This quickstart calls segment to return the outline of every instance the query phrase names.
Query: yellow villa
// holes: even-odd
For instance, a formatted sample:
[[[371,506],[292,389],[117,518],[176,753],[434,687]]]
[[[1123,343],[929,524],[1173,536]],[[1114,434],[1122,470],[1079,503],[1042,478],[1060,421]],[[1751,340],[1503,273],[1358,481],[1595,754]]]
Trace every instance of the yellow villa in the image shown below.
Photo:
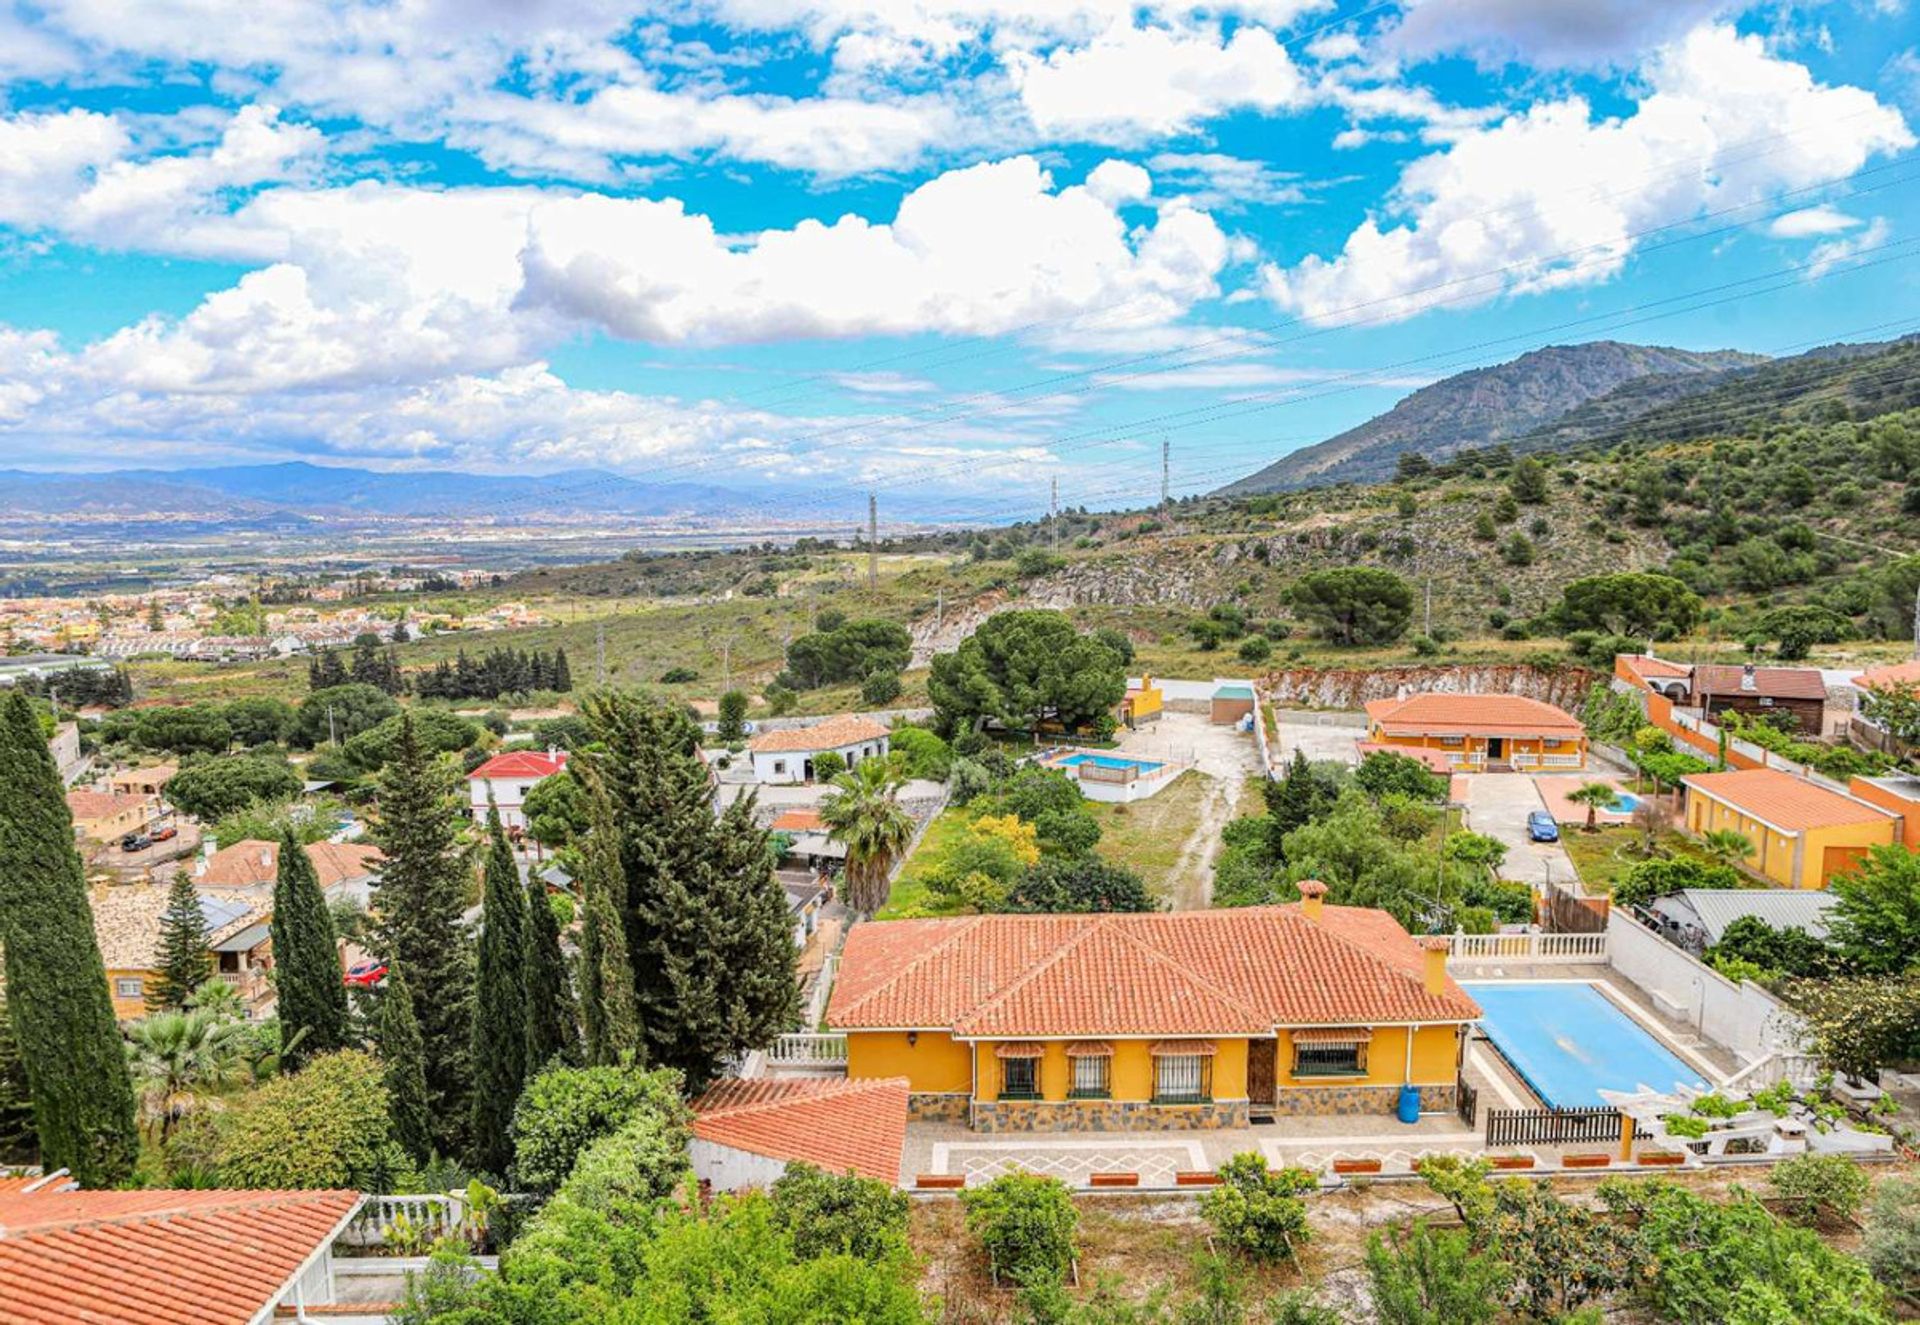
[[[1390,1114],[1411,1085],[1424,1112],[1454,1109],[1467,1028],[1481,1010],[1445,972],[1445,939],[1415,940],[1385,911],[1324,905],[1325,885],[1307,880],[1299,905],[1180,913],[986,916],[877,922],[855,927],[847,941],[825,1020],[846,1038],[849,1077],[908,1079],[912,1117],[966,1123],[983,1132],[1168,1130],[1245,1126],[1251,1115]]]
[[[1469,772],[1494,768],[1521,771],[1537,769],[1574,770],[1585,768],[1587,745],[1585,730],[1576,718],[1554,705],[1518,695],[1467,695],[1424,693],[1397,699],[1376,700],[1365,704],[1369,742],[1383,747],[1440,751],[1454,770]]]
[[[1728,829],[1744,834],[1754,846],[1744,863],[1755,872],[1786,888],[1825,889],[1835,875],[1848,871],[1871,847],[1896,842],[1901,817],[1854,796],[1832,791],[1778,769],[1748,769],[1686,776],[1686,827],[1695,834]]]

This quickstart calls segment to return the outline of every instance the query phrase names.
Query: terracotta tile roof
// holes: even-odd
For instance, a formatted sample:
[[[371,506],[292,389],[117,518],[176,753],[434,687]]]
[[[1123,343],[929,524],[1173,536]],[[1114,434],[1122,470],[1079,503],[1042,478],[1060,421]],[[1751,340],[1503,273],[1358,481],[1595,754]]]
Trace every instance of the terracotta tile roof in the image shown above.
[[[854,715],[840,715],[819,723],[799,727],[759,732],[749,743],[750,750],[756,753],[792,753],[839,749],[889,735],[889,728],[879,722]]]
[[[186,1191],[0,1192],[0,1325],[78,1325],[83,1322],[153,1325],[244,1325],[262,1316],[312,1254],[327,1245],[360,1201],[355,1192]]]
[[[834,1173],[851,1172],[897,1185],[900,1176],[910,1085],[905,1078],[869,1079],[727,1079],[718,1081],[694,1102],[694,1135],[701,1140],[780,1160],[805,1162]]]
[[[1901,684],[1920,685],[1920,659],[1902,663],[1885,665],[1867,669],[1851,678],[1852,684],[1862,688],[1875,688]]]
[[[1626,655],[1627,667],[1643,677],[1685,678],[1692,670],[1686,665],[1672,662],[1650,655]]]
[[[565,768],[569,756],[565,751],[552,754],[530,750],[506,752],[492,757],[467,774],[468,780],[521,779],[541,779],[559,772]]]
[[[1755,668],[1752,674],[1753,686],[1750,690],[1743,686],[1744,670],[1741,666],[1704,664],[1694,667],[1691,688],[1695,695],[1729,695],[1745,693],[1768,697],[1825,701],[1827,697],[1826,687],[1819,671],[1815,669],[1775,668]]]
[[[817,810],[801,808],[786,809],[776,816],[769,826],[771,831],[797,833],[823,830],[825,826],[824,821]]]
[[[96,820],[110,818],[135,809],[142,809],[150,805],[149,798],[140,795],[77,789],[66,792],[66,800],[70,811],[75,820]]]
[[[1547,735],[1573,739],[1585,734],[1579,722],[1565,711],[1544,702],[1517,695],[1468,695],[1423,693],[1396,700],[1373,701],[1365,706],[1370,721],[1389,735],[1463,734],[1468,735],[1515,736]]]
[[[1478,1017],[1479,1007],[1452,982],[1437,996],[1423,987],[1424,957],[1414,940],[1386,913],[1364,908],[1325,907],[1319,924],[1290,906],[1175,913],[1053,916],[988,916],[870,923],[853,927],[845,946],[826,1020],[834,1029],[925,1028],[984,1038],[1254,1034],[1282,1025],[1460,1021]]]
[[[278,843],[260,839],[245,839],[215,853],[196,880],[202,886],[224,888],[254,887],[273,884],[276,878]],[[304,847],[314,866],[320,885],[324,889],[344,881],[369,876],[384,858],[378,848],[369,844],[318,842]]]
[[[1778,769],[1751,769],[1692,775],[1683,779],[1685,785],[1784,831],[1791,832],[1843,825],[1887,821],[1895,816]]]
[[[104,964],[108,970],[155,970],[160,940],[161,918],[168,901],[169,885],[150,883],[129,885],[99,885],[88,892],[96,933]],[[202,897],[202,914],[208,921],[208,943],[218,943],[250,925],[266,920],[269,914],[249,904],[237,906],[224,901]]]

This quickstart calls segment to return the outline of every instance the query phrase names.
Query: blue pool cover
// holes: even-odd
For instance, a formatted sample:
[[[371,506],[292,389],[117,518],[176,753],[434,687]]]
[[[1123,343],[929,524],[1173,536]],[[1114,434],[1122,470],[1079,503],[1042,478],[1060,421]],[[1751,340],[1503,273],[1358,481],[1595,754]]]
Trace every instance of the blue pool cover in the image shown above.
[[[1162,763],[1114,756],[1080,754],[1076,754],[1059,761],[1063,767],[1077,766],[1090,763],[1098,767],[1112,769],[1122,769],[1134,767],[1144,772],[1162,767]]]
[[[1559,1108],[1604,1106],[1598,1090],[1633,1091],[1643,1086],[1665,1092],[1680,1084],[1705,1089],[1701,1076],[1593,987],[1587,983],[1501,982],[1462,985],[1483,1008],[1482,1029],[1513,1068],[1546,1104]]]

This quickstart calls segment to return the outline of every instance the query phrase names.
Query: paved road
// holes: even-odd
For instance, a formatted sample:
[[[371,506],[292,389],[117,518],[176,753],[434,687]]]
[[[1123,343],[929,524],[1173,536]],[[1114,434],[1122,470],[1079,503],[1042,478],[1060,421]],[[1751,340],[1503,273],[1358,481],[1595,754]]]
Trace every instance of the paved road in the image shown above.
[[[1525,825],[1528,812],[1545,807],[1533,778],[1526,774],[1489,772],[1466,776],[1467,792],[1467,824],[1473,831],[1496,838],[1509,846],[1509,852],[1499,874],[1504,878],[1529,882],[1537,887],[1548,882],[1570,885],[1577,879],[1570,859],[1559,843],[1534,843],[1529,839]]]

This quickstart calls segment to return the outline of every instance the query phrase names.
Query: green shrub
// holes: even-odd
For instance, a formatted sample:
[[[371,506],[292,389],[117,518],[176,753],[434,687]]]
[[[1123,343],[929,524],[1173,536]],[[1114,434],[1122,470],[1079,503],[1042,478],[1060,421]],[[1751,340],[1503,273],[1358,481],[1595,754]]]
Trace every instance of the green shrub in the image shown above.
[[[1920,1177],[1890,1177],[1879,1183],[1872,1196],[1865,1217],[1864,1256],[1876,1277],[1892,1291],[1910,1297],[1920,1289]]]
[[[979,1240],[996,1275],[1023,1286],[1062,1282],[1066,1278],[1077,1252],[1078,1213],[1067,1187],[1052,1177],[1009,1172],[980,1187],[961,1192],[967,1229]]]
[[[833,751],[826,751],[816,755],[812,760],[814,781],[825,784],[846,771],[847,766],[844,757]]]
[[[1787,1201],[1787,1217],[1802,1224],[1816,1224],[1829,1219],[1839,1223],[1851,1222],[1859,1212],[1871,1187],[1871,1181],[1865,1170],[1846,1156],[1837,1154],[1804,1154],[1776,1165],[1769,1174],[1768,1182],[1776,1193]]]
[[[862,703],[875,709],[891,703],[902,693],[902,683],[898,672],[887,670],[876,670],[868,675],[862,683],[860,692]]]
[[[1494,1256],[1475,1253],[1466,1234],[1435,1231],[1419,1220],[1410,1230],[1395,1230],[1388,1238],[1377,1233],[1370,1236],[1366,1258],[1376,1320],[1383,1325],[1484,1325],[1498,1318],[1511,1275],[1506,1266]]]
[[[690,1174],[687,1150],[690,1137],[691,1114],[677,1097],[666,1099],[654,1098],[638,1110],[616,1131],[589,1144],[579,1153],[556,1195],[630,1223],[642,1221],[659,1202],[673,1195]]]
[[[1269,660],[1272,655],[1272,644],[1264,635],[1249,635],[1240,642],[1236,653],[1240,660],[1249,664],[1260,664]]]
[[[1254,1151],[1235,1156],[1220,1168],[1221,1185],[1202,1194],[1200,1210],[1222,1242],[1255,1259],[1269,1261],[1292,1256],[1296,1246],[1311,1236],[1303,1194],[1318,1185],[1312,1174],[1300,1168],[1269,1169],[1265,1157]]]
[[[624,1067],[553,1067],[532,1078],[521,1095],[510,1127],[514,1146],[514,1174],[521,1190],[538,1193],[553,1192],[568,1177],[581,1153],[594,1142],[618,1132],[644,1110],[669,1117],[681,1107],[678,1075],[666,1070],[650,1072]]]
[[[661,684],[682,684],[697,680],[699,676],[698,670],[685,666],[675,666],[664,671],[659,678]]]
[[[851,1174],[833,1175],[806,1164],[792,1164],[770,1189],[775,1223],[791,1238],[796,1256],[806,1260],[829,1255],[847,1255],[870,1261],[883,1261],[907,1255],[908,1196],[886,1183]]]
[[[350,1188],[365,1191],[385,1190],[407,1161],[392,1139],[382,1064],[371,1055],[357,1050],[344,1050],[316,1057],[300,1072],[274,1079],[245,1096],[229,1114],[214,1145],[214,1161],[224,1186],[261,1189]]]

